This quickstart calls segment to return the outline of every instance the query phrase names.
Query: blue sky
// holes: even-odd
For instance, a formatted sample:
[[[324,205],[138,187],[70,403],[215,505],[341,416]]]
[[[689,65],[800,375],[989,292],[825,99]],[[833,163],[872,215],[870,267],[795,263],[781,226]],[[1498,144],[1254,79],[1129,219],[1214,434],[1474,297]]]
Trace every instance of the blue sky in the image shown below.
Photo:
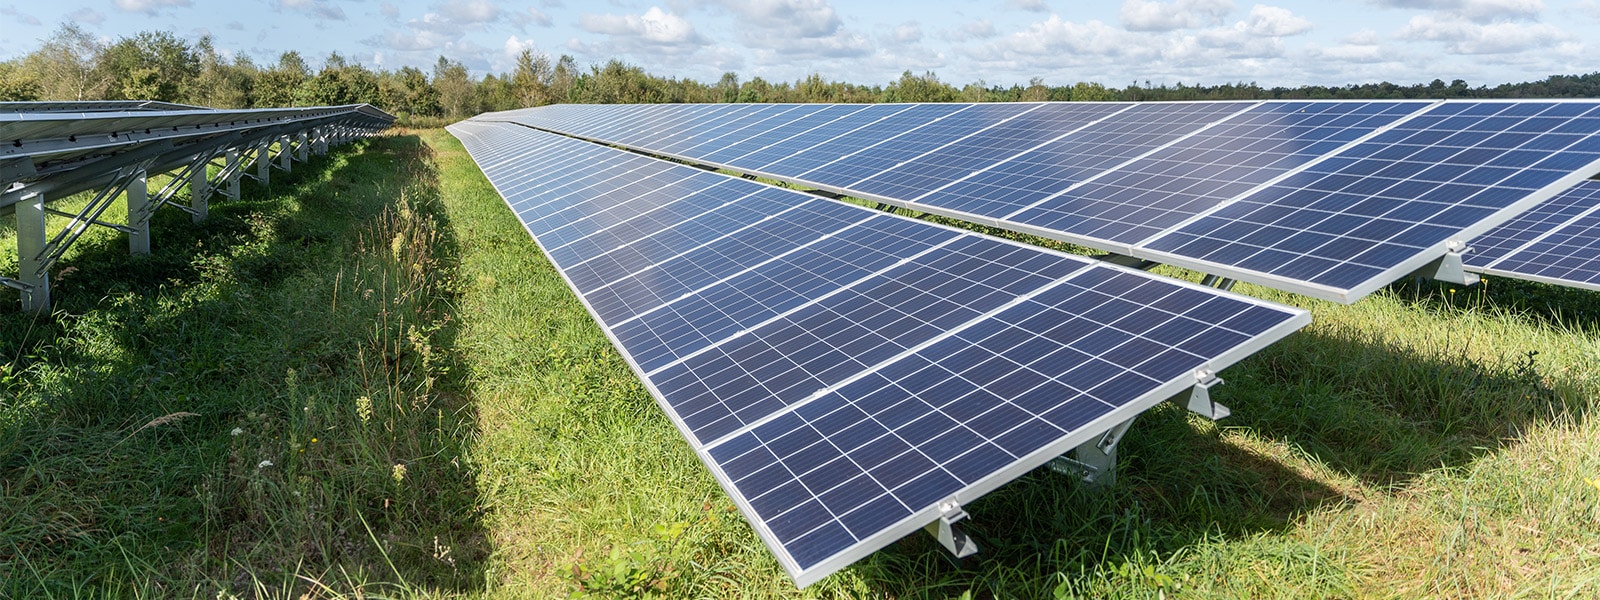
[[[509,71],[521,49],[574,56],[581,66],[617,57],[659,74],[713,82],[725,71],[789,82],[813,72],[856,83],[886,83],[903,71],[932,71],[952,83],[1025,84],[1035,76],[1055,85],[1091,80],[1118,87],[1135,82],[1210,84],[1253,81],[1263,85],[1340,84],[1389,80],[1400,84],[1462,78],[1475,86],[1600,71],[1600,0],[1387,0],[1307,1],[1163,0],[1085,1],[1053,0],[919,1],[765,0],[538,0],[519,2],[487,0],[61,0],[52,2],[0,0],[0,60],[24,54],[63,22],[73,22],[107,40],[149,29],[167,29],[191,40],[209,32],[220,49],[270,63],[284,50],[297,49],[315,66],[332,50],[365,65],[393,69],[407,64],[427,68],[441,55],[464,62],[476,73]]]

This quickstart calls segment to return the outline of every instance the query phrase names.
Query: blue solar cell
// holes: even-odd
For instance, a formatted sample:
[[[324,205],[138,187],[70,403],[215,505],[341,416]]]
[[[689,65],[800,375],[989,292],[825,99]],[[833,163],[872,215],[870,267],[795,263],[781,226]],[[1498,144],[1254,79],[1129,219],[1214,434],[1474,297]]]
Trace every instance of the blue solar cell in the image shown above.
[[[1067,103],[1063,104],[1047,104],[974,132],[970,136],[934,149],[847,186],[851,190],[893,198],[913,200],[940,187],[1007,160],[1042,143],[1069,133],[1097,120],[1127,109],[1127,105],[1103,103]]]
[[[917,199],[920,204],[999,219],[1025,209],[1082,181],[1252,106],[1250,102],[1219,102],[1215,103],[1159,103],[1139,104],[1036,149],[1018,155],[984,172],[973,175],[945,188]]]
[[[1524,200],[1533,191],[1572,178],[1571,170],[1532,167],[1516,168],[1494,166],[1491,162],[1516,152],[1531,152],[1546,156],[1558,153],[1588,165],[1600,160],[1600,146],[1591,146],[1589,140],[1600,141],[1600,102],[1461,102],[1442,104],[1338,155],[1346,159],[1320,162],[1262,192],[1224,207],[1144,245],[1157,253],[1230,265],[1245,265],[1260,272],[1300,280],[1338,290],[1361,290],[1347,295],[1358,296],[1388,282],[1377,280],[1410,262],[1427,261],[1423,251],[1471,231],[1461,225],[1475,215],[1494,214]],[[1367,250],[1353,257],[1344,252],[1323,256],[1333,241],[1311,250],[1289,249],[1293,242],[1264,235],[1247,244],[1244,239],[1277,224],[1326,234],[1330,240],[1360,241]],[[1292,215],[1262,216],[1279,206],[1298,206]],[[1348,209],[1368,199],[1375,202],[1362,208],[1366,214],[1351,214]],[[1441,162],[1461,169],[1428,171]],[[1376,231],[1369,225],[1383,222],[1388,228]],[[1461,212],[1456,207],[1485,209],[1478,212]],[[1516,135],[1505,133],[1515,126]]]
[[[1013,117],[1040,108],[1035,104],[979,104],[967,106],[964,110],[902,130],[886,138],[880,137],[872,144],[850,155],[848,160],[828,163],[801,174],[799,178],[824,185],[844,188],[927,153]]]
[[[1193,383],[1195,368],[1221,368],[1306,323],[1306,313],[1056,253],[625,153],[515,125],[467,122],[450,126],[496,185],[688,439],[694,444],[795,580],[805,585],[886,544],[936,516],[938,502],[981,494]]]
[[[1487,233],[1472,240],[1473,251],[1465,260],[1469,270],[1596,290],[1600,290],[1600,181],[1585,180]]]
[[[1428,106],[1419,102],[1285,102],[1262,104],[1192,136],[1180,140],[1090,182],[1003,218],[1037,227],[1132,245],[1330,152],[1342,145]]]

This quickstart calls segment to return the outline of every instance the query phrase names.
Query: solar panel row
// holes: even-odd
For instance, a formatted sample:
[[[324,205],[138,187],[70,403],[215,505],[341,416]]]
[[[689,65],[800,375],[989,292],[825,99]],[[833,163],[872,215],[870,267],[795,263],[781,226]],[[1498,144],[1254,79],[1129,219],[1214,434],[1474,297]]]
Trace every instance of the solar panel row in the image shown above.
[[[1585,180],[1472,241],[1473,252],[1466,257],[1465,267],[1472,271],[1600,291],[1600,181]]]
[[[1306,312],[1028,246],[662,161],[512,124],[466,121],[450,127],[796,582],[804,586],[939,518],[941,503],[969,501],[1196,384],[1198,371],[1223,368],[1308,323]],[[860,112],[821,106],[808,114],[835,123]]]
[[[1443,256],[1452,240],[1464,242],[1600,169],[1600,101],[1274,101],[1270,102],[972,104],[968,105],[751,105],[553,106],[483,115],[477,119],[507,121],[1053,238],[1343,302],[1352,301]]]

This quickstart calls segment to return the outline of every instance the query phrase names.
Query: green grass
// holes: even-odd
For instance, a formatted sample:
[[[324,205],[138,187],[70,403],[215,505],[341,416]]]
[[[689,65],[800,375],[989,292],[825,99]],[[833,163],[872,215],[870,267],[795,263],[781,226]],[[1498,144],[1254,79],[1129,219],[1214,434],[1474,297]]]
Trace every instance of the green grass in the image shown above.
[[[1313,325],[1220,374],[1228,383],[1211,391],[1235,416],[1214,424],[1167,404],[1141,416],[1122,445],[1118,485],[1098,493],[1047,470],[1029,474],[967,507],[980,554],[955,562],[925,534],[912,535],[806,590],[796,590],[457,142],[439,129],[383,138],[314,162],[241,203],[214,204],[214,220],[198,228],[176,213],[155,224],[156,256],[130,260],[120,236],[103,234],[69,257],[52,320],[16,314],[14,296],[0,298],[0,349],[11,361],[0,382],[0,560],[0,596],[364,596],[607,597],[1146,598],[1171,597],[1592,597],[1600,594],[1600,483],[1600,428],[1592,414],[1600,396],[1600,311],[1592,293],[1498,279],[1479,287],[1397,286],[1347,307],[1249,286],[1238,291],[1311,309]],[[180,412],[199,414],[142,429],[150,420]]]

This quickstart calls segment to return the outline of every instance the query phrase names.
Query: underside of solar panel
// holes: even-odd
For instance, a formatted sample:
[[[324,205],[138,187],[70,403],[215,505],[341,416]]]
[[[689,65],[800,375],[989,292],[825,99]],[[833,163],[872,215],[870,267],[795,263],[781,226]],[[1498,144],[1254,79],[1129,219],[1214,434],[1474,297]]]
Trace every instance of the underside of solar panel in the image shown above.
[[[783,189],[508,123],[473,119],[450,128],[797,584],[805,586],[919,529],[958,519],[962,505],[1075,448],[1094,445],[1158,402],[1190,393],[1200,397],[1219,371],[1309,323],[1307,312],[1126,268]],[[762,116],[798,111],[831,121],[855,117],[864,107],[755,106],[739,116],[707,117],[707,127],[733,128],[760,123]],[[903,113],[955,117],[969,107],[900,105],[851,121],[859,130]],[[661,144],[701,144],[708,153],[764,152],[778,163],[807,153],[664,136]],[[596,123],[622,127],[673,111],[663,107],[636,107],[638,120],[590,115]],[[1049,109],[1087,124],[1126,108],[1092,104],[1093,115]],[[1001,149],[1033,145],[1037,134],[1020,130]],[[1038,111],[1038,105],[1014,105],[1013,116]],[[692,114],[717,112],[708,107],[675,107]],[[887,157],[865,168],[890,171]]]
[[[1347,303],[1413,273],[1469,283],[1461,263],[1474,238],[1600,171],[1600,101],[1328,101],[834,105],[562,105],[480,115],[477,120],[512,122],[595,141],[1080,244],[1105,251]]]

